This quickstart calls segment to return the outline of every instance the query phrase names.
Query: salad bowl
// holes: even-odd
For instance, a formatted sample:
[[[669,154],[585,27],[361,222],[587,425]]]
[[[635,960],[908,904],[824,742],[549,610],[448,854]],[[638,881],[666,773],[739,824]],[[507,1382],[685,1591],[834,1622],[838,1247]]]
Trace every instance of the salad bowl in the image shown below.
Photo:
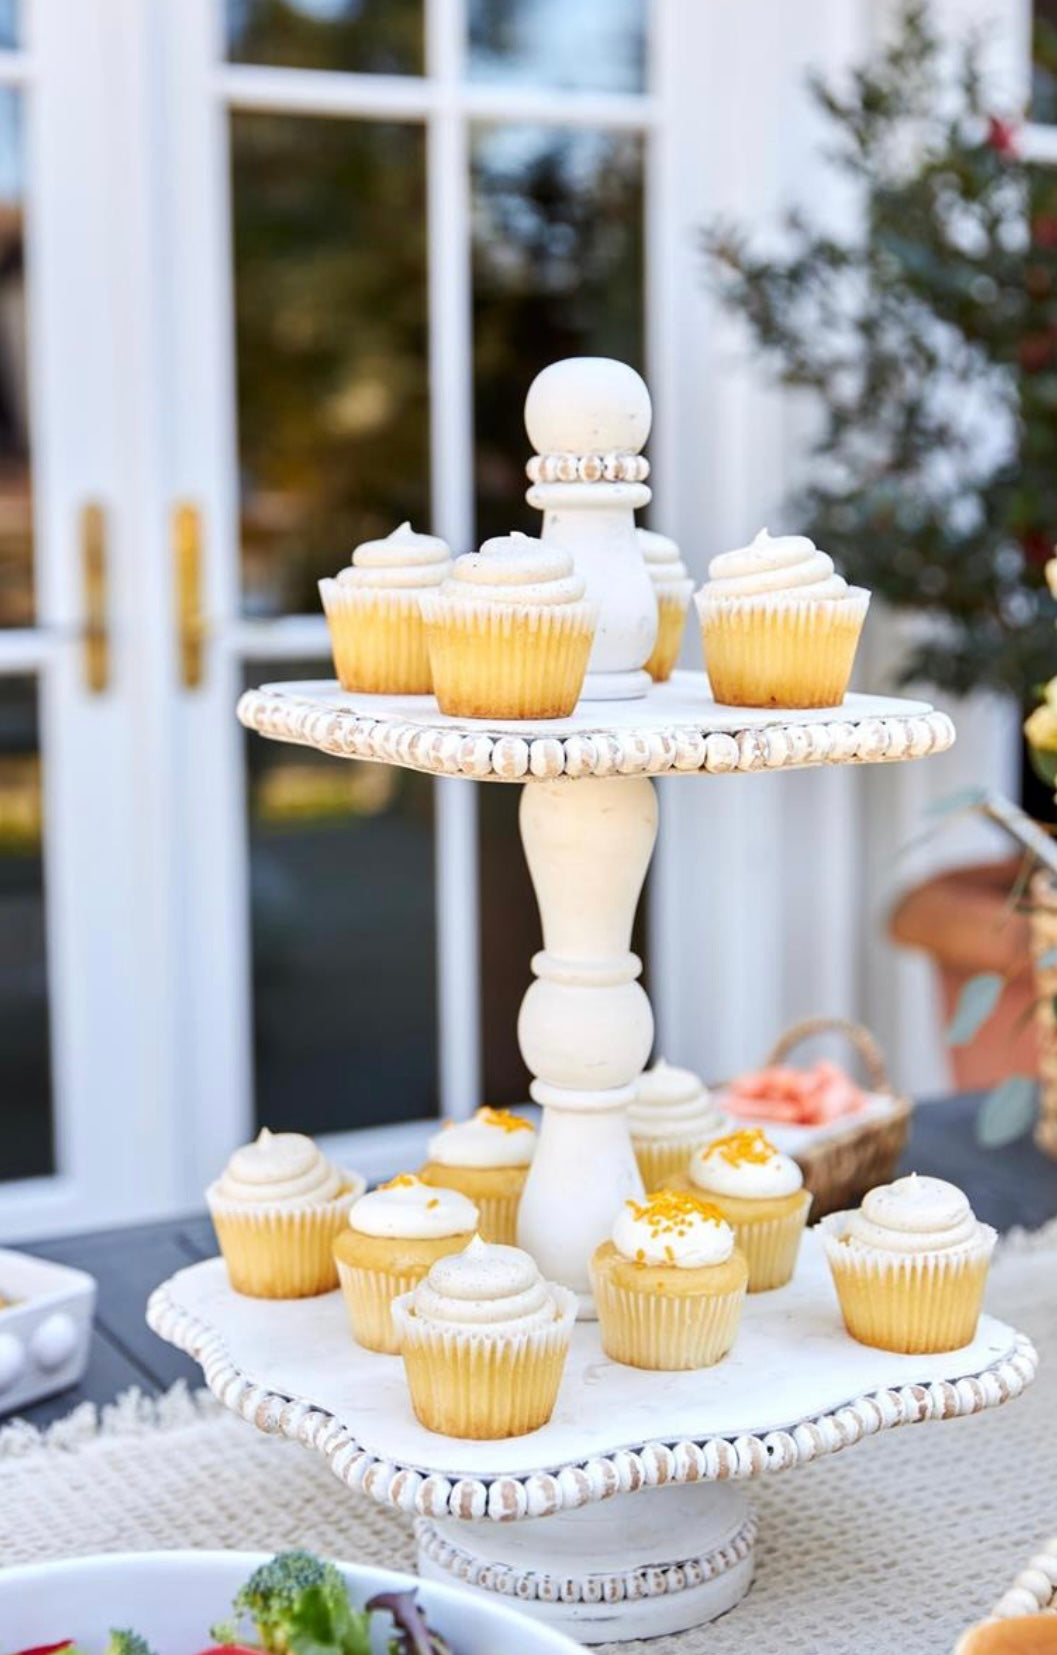
[[[0,1655],[73,1639],[78,1655],[104,1655],[112,1628],[134,1628],[157,1655],[197,1655],[215,1646],[210,1627],[230,1617],[233,1598],[257,1567],[267,1561],[268,1553],[176,1551],[103,1555],[0,1570]],[[361,1607],[378,1594],[415,1591],[431,1632],[440,1634],[454,1655],[580,1655],[582,1647],[563,1634],[525,1616],[519,1609],[449,1586],[390,1571],[340,1563],[353,1605]],[[384,1655],[390,1622],[380,1614],[372,1627],[372,1648]]]

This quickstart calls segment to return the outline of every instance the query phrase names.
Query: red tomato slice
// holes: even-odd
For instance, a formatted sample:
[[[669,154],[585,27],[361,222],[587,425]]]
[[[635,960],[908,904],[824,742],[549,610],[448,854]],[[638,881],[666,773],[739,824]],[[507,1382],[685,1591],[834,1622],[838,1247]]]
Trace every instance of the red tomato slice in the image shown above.
[[[66,1639],[56,1643],[36,1646],[21,1651],[13,1652],[13,1655],[58,1655],[58,1652],[74,1648],[75,1641],[71,1639]]]
[[[263,1655],[260,1647],[237,1645],[231,1645],[211,1646],[197,1653],[197,1655]],[[34,1652],[27,1652],[27,1655],[34,1655]]]

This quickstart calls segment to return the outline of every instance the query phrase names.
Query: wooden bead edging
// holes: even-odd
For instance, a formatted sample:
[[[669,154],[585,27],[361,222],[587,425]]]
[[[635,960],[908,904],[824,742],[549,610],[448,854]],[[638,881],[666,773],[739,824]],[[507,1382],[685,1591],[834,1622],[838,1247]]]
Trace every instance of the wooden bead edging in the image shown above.
[[[846,1448],[885,1429],[976,1414],[1017,1397],[1035,1377],[1039,1359],[1029,1338],[1017,1333],[1012,1352],[973,1377],[879,1390],[813,1419],[765,1434],[645,1443],[591,1459],[517,1476],[504,1474],[491,1478],[447,1476],[376,1458],[332,1414],[255,1384],[234,1365],[218,1332],[175,1302],[166,1283],[150,1296],[146,1320],[155,1333],[190,1355],[202,1368],[208,1388],[227,1408],[268,1434],[284,1436],[320,1453],[338,1478],[382,1503],[416,1516],[511,1521],[573,1509],[620,1494],[669,1483],[735,1480],[793,1468]]]
[[[416,1521],[416,1535],[421,1555],[458,1582],[526,1601],[549,1603],[613,1603],[667,1595],[694,1588],[725,1573],[748,1557],[753,1549],[757,1532],[756,1516],[750,1513],[725,1544],[706,1554],[646,1568],[575,1576],[561,1576],[480,1560],[451,1542],[428,1518]]]
[[[996,1605],[991,1618],[1002,1619],[1041,1613],[1057,1608],[1057,1535],[1054,1535],[1017,1575],[1013,1583]]]
[[[797,768],[811,765],[895,762],[944,752],[956,737],[952,721],[943,712],[770,726],[739,731],[704,731],[691,726],[550,736],[526,736],[490,732],[486,725],[474,731],[406,722],[393,718],[376,719],[343,708],[323,706],[311,698],[250,689],[237,704],[241,724],[270,739],[303,744],[338,757],[390,763],[436,775],[509,782],[543,779],[704,773],[715,774]]]

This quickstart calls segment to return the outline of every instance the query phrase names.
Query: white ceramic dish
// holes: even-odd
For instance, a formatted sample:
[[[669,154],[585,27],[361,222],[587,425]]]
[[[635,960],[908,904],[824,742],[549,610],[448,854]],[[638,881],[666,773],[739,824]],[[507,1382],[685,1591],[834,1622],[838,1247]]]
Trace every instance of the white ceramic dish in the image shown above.
[[[228,1615],[234,1594],[268,1553],[175,1551],[90,1557],[0,1571],[0,1648],[6,1653],[73,1636],[82,1655],[101,1655],[112,1626],[131,1627],[143,1635],[158,1655],[194,1655],[210,1646],[209,1626]],[[416,1589],[431,1626],[447,1638],[454,1655],[582,1655],[581,1645],[513,1608],[451,1587],[384,1570],[340,1564],[357,1604],[382,1591]],[[385,1639],[380,1633],[377,1646],[382,1655]],[[379,1616],[380,1629],[389,1623]]]
[[[95,1279],[85,1272],[13,1250],[0,1249],[0,1294],[17,1302],[0,1310],[0,1415],[11,1413],[79,1382],[87,1365],[96,1293]]]

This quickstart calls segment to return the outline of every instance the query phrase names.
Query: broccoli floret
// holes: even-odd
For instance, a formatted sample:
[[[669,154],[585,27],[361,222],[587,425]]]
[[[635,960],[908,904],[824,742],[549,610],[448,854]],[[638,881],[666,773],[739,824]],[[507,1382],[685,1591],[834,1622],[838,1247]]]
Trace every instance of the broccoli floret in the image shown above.
[[[338,1568],[301,1549],[281,1553],[255,1571],[234,1599],[234,1610],[253,1621],[259,1640],[270,1655],[369,1655],[368,1616],[351,1608],[344,1580]]]
[[[126,1629],[113,1629],[110,1634],[106,1655],[154,1655],[154,1651],[144,1638],[136,1632]]]

